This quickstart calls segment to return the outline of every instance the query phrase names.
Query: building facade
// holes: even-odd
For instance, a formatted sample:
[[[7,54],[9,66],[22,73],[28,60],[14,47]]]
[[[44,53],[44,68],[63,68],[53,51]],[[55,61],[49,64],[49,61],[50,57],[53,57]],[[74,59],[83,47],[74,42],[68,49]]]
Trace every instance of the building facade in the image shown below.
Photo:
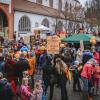
[[[34,33],[32,29],[41,25],[43,25],[49,28],[50,28],[51,31],[55,32],[55,30],[60,31],[66,31],[66,29],[68,33],[73,32],[76,28],[80,28],[82,25],[82,23],[74,19],[70,19],[70,17],[66,19],[64,13],[66,10],[68,14],[70,11],[72,14],[71,16],[75,15],[75,7],[80,7],[80,3],[76,0],[0,0],[0,35],[10,39],[13,39],[14,35],[22,37],[22,36],[31,35]],[[78,15],[79,14],[78,12],[80,11],[77,11]]]

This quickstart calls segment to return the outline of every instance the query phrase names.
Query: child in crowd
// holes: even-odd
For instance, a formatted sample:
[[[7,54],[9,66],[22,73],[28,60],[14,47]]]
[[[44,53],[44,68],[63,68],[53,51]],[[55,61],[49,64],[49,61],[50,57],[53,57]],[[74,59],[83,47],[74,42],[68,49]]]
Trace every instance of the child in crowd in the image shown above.
[[[70,69],[71,72],[72,70],[73,74],[73,91],[81,91],[81,87],[79,78],[80,74],[79,72],[80,70],[80,65],[79,61],[75,61],[74,64]]]
[[[31,99],[32,100],[42,100],[43,92],[42,86],[41,82],[42,84],[41,80],[39,80],[35,82],[34,90],[32,95],[33,95]]]
[[[32,96],[32,92],[29,86],[28,85],[28,78],[23,78],[22,80],[22,84],[20,88],[21,96],[21,100],[30,100],[31,96]]]
[[[28,71],[24,71],[23,74],[23,78],[29,78],[29,76]]]
[[[100,83],[100,66],[97,64],[95,68],[94,81],[95,91],[95,95],[99,95]]]
[[[28,71],[24,71],[23,74],[23,78],[28,78],[28,84],[31,88],[32,81],[31,83],[31,77],[29,75]]]

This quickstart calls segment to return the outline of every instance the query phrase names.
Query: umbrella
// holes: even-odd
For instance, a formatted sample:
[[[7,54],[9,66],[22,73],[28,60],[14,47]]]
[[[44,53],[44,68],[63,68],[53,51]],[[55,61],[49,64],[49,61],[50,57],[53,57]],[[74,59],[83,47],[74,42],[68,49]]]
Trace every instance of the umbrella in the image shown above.
[[[80,43],[81,40],[83,40],[83,42],[87,44],[88,43],[90,43],[90,39],[94,36],[90,34],[75,34],[71,36],[63,39],[62,38],[62,42],[75,43]]]
[[[51,29],[43,25],[41,25],[38,27],[32,29],[37,30],[45,30],[49,31]]]

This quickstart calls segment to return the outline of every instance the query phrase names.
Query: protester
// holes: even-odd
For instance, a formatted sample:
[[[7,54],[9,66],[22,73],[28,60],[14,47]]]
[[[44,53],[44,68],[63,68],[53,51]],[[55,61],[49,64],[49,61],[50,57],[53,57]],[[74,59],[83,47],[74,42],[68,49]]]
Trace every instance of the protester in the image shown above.
[[[44,52],[40,55],[39,60],[39,68],[38,71],[39,69],[39,74],[41,74],[43,66],[46,61],[46,58],[47,54],[46,50],[41,51]]]
[[[77,52],[76,58],[77,62],[78,60],[80,64],[82,63],[82,59],[83,51],[80,47]]]
[[[12,88],[10,84],[7,80],[7,79],[4,78],[2,73],[0,71],[0,94],[1,100],[13,100],[15,96]]]
[[[89,59],[93,58],[93,54],[90,50],[86,49],[88,50],[84,50],[82,57],[82,61],[84,65]]]
[[[94,71],[95,63],[96,63],[94,59],[90,59],[83,67],[82,73],[81,74],[81,78],[83,82],[83,91],[85,95],[86,98],[85,99],[87,98],[88,100],[92,100],[91,95],[91,89],[93,85],[93,79],[92,78],[94,77],[92,77],[94,73]]]
[[[92,47],[93,57],[97,62],[99,65],[99,53],[97,52],[95,47]]]
[[[35,68],[36,64],[35,53],[34,52],[30,52],[30,56],[28,60],[29,63],[29,67],[28,72],[31,77],[31,81],[32,83],[31,84],[33,89],[34,85],[34,80]]]
[[[61,100],[68,100],[68,97],[66,88],[67,78],[65,72],[67,66],[66,65],[60,58],[57,58],[56,61],[56,66],[55,67],[57,71],[58,75],[58,82],[60,86],[61,90]]]
[[[4,70],[5,68],[6,77],[8,80],[10,82],[16,79],[16,74],[15,76],[16,68],[16,62],[12,57],[11,55],[8,55],[6,61],[5,59],[5,63]]]
[[[76,56],[77,52],[76,49],[72,43],[71,51],[72,61],[72,62],[76,60]]]
[[[21,84],[23,76],[23,72],[28,70],[30,68],[29,63],[24,54],[21,54],[19,60],[18,62],[17,60],[16,67],[16,74],[19,80],[20,85]]]
[[[100,90],[99,92],[100,86],[100,66],[97,64],[95,68],[94,79],[94,84],[95,88],[94,93],[95,95],[99,95]]]

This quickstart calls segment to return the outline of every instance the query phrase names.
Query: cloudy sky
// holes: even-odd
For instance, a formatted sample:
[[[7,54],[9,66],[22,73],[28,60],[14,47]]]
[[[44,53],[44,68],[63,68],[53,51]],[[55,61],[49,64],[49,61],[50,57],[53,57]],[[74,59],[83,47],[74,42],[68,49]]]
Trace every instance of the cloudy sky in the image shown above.
[[[84,5],[87,0],[78,0]]]

